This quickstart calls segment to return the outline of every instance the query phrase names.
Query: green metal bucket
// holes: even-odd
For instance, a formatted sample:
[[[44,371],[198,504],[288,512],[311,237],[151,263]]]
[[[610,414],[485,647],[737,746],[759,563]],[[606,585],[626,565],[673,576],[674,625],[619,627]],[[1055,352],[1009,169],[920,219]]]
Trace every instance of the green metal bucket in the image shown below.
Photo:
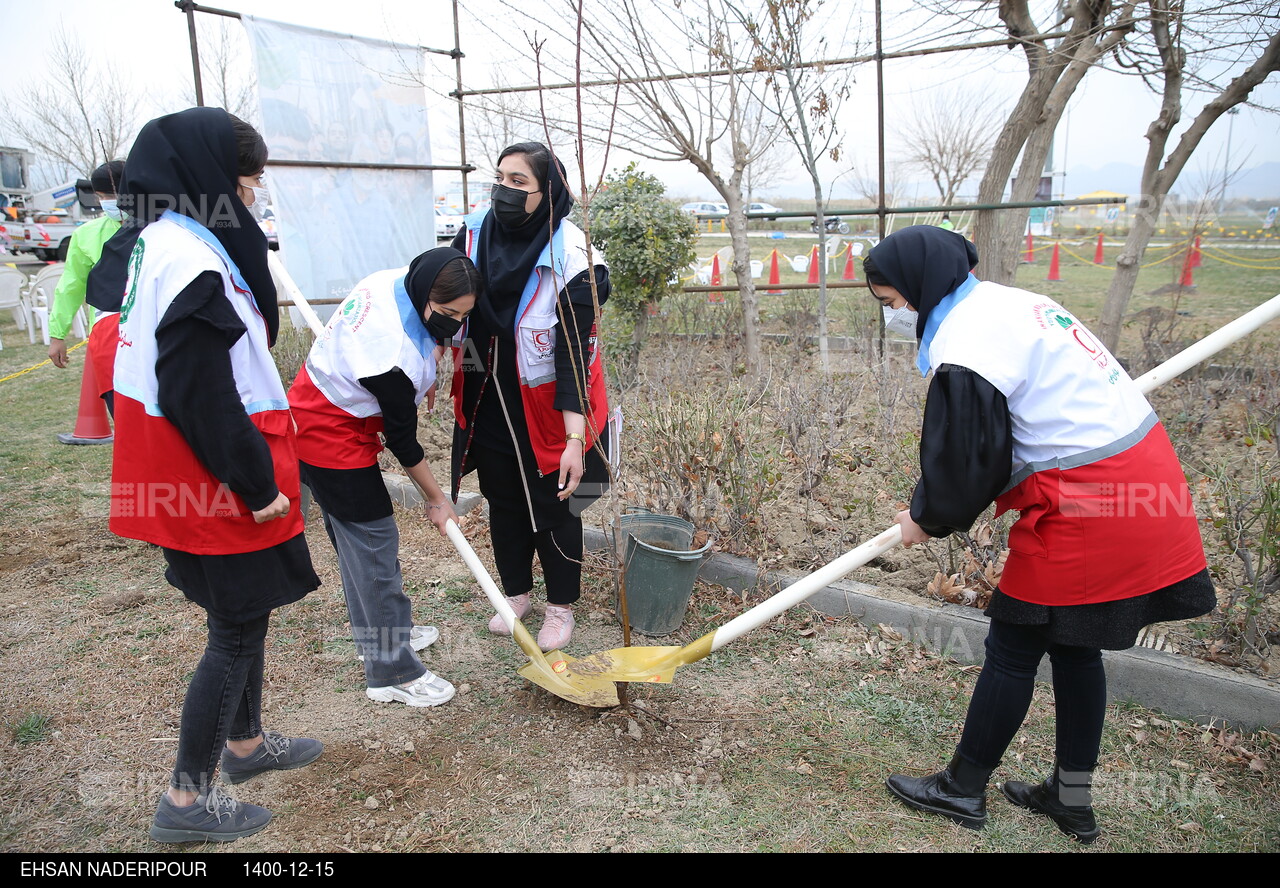
[[[679,630],[684,618],[700,566],[712,543],[710,539],[699,548],[693,550],[694,526],[681,518],[646,512],[633,512],[618,516],[613,525],[616,552],[621,550],[629,617],[632,629],[646,635],[657,636],[667,635]],[[616,606],[617,617],[622,620],[621,601]]]

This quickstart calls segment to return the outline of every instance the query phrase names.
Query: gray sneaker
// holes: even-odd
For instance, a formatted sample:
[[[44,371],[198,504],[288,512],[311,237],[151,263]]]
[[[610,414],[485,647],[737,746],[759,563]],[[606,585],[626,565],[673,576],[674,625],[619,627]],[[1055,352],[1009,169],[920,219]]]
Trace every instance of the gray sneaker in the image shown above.
[[[288,770],[302,767],[318,759],[324,748],[320,741],[308,738],[290,738],[274,731],[264,731],[262,744],[249,755],[241,758],[224,747],[221,759],[221,773],[224,781],[231,784],[241,783],[263,772],[274,770]]]
[[[197,842],[228,842],[260,832],[270,823],[273,814],[263,807],[240,802],[230,796],[220,787],[215,785],[200,795],[192,805],[184,807],[175,806],[166,794],[161,795],[149,834],[154,841],[166,843]]]

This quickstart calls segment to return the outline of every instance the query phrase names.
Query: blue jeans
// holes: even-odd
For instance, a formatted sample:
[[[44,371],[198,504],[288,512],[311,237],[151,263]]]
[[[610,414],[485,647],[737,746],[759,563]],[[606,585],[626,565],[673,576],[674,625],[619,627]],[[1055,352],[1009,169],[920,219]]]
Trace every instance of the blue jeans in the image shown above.
[[[398,555],[399,539],[397,526],[392,516],[365,522],[346,522],[325,512],[324,518],[325,529],[337,552],[344,594],[357,650],[364,655],[366,682],[369,687],[383,687],[408,683],[422,676],[427,671],[410,646],[410,634],[413,624],[411,602],[404,592]]]
[[[268,613],[245,623],[232,623],[209,612],[207,619],[209,637],[206,648],[189,685],[182,712],[176,765],[170,786],[181,791],[202,792],[209,788],[226,740],[250,740],[261,733],[260,710],[265,640],[269,619]]]

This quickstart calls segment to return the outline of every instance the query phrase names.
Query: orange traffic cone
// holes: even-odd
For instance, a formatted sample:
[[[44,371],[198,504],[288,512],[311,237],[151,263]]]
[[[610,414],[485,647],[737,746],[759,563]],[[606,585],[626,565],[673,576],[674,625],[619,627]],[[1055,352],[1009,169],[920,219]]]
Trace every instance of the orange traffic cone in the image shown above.
[[[1049,270],[1047,278],[1048,281],[1061,281],[1060,266],[1059,244],[1055,242],[1053,248]]]
[[[772,287],[780,286],[779,252],[775,249],[771,253],[769,284]],[[781,291],[777,289],[769,289],[769,295],[781,295]]]
[[[113,435],[105,404],[99,395],[92,361],[86,358],[84,363],[76,424],[72,433],[60,433],[56,436],[61,443],[76,445],[107,444],[113,442]]]
[[[852,248],[852,244],[847,244],[846,249],[847,257],[842,278],[846,281],[852,281],[857,280],[856,271],[856,267],[854,263],[854,256]]]
[[[1026,238],[1026,248],[1023,262],[1034,263],[1035,259],[1033,236],[1029,231]]]
[[[812,248],[809,258],[807,284],[819,284],[819,272],[818,247],[816,244]]]
[[[1201,267],[1202,263],[1201,244],[1201,237],[1197,236],[1195,239],[1194,246],[1191,255],[1191,263],[1193,268]]]
[[[713,255],[711,278],[711,285],[720,285],[723,283],[719,255],[718,253]],[[723,292],[713,291],[708,294],[708,302],[715,304],[724,303],[724,296]]]
[[[1099,232],[1096,245],[1094,261],[1095,264],[1100,265],[1104,263],[1103,233]]]
[[[1194,287],[1193,274],[1193,256],[1191,252],[1188,252],[1183,265],[1181,278],[1179,282],[1179,286],[1186,288]]]

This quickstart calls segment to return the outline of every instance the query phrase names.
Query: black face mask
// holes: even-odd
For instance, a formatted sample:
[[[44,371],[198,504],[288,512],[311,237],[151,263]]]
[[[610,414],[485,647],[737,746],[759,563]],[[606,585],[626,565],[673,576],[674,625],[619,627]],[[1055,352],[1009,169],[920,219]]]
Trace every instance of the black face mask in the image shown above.
[[[514,228],[519,226],[529,219],[530,213],[525,210],[526,199],[530,193],[496,183],[492,187],[491,196],[492,210],[498,222],[505,228]]]
[[[433,310],[424,324],[428,332],[440,345],[447,345],[459,331],[462,323],[461,319],[449,317]]]

